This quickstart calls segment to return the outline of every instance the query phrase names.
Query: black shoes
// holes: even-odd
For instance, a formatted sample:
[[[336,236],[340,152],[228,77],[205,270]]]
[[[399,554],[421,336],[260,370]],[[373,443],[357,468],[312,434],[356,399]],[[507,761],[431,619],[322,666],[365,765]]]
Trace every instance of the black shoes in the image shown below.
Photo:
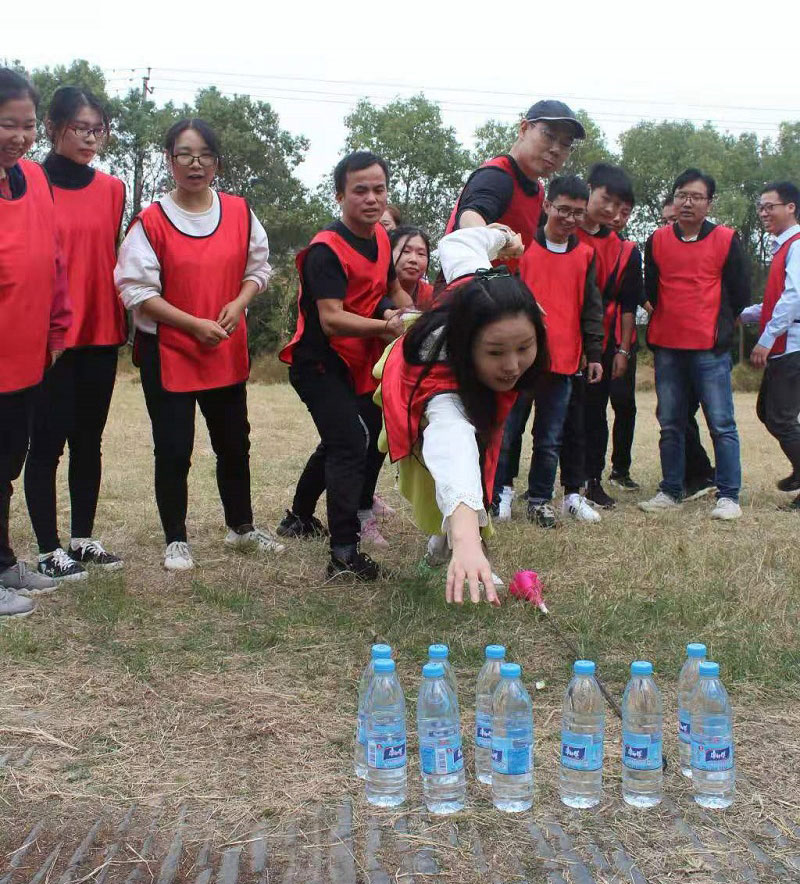
[[[99,541],[89,538],[76,541],[72,541],[67,549],[67,553],[73,561],[77,562],[84,566],[93,565],[109,571],[123,569],[124,563],[120,557],[108,552]]]
[[[368,555],[359,551],[357,545],[345,548],[339,548],[336,553],[332,550],[326,573],[329,579],[346,575],[351,576],[360,581],[368,582],[377,580],[387,575],[383,568]]]
[[[683,501],[691,501],[717,490],[713,476],[708,477],[689,479],[686,483]]]
[[[593,479],[588,481],[584,495],[586,499],[593,502],[599,507],[603,509],[611,509],[615,507],[616,501],[605,492],[599,479]]]
[[[284,518],[277,527],[276,532],[279,536],[287,538],[303,539],[314,538],[323,538],[328,536],[328,531],[325,527],[318,519],[313,516],[306,518],[302,518],[287,510]]]
[[[640,489],[640,485],[637,483],[627,474],[612,472],[609,478],[609,481],[611,485],[625,492],[632,492]]]
[[[800,475],[793,473],[792,474],[783,479],[779,480],[776,485],[779,490],[783,492],[792,492],[800,490]]]

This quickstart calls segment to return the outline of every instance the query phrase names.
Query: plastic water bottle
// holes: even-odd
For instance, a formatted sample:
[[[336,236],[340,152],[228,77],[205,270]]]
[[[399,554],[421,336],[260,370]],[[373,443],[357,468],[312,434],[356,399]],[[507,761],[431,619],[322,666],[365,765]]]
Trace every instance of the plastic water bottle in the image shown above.
[[[395,673],[395,662],[390,659],[378,659],[373,662],[374,673],[365,698],[367,772],[365,790],[367,800],[370,804],[386,807],[397,806],[406,800],[407,775],[405,702],[402,689]]]
[[[579,660],[574,663],[573,670],[574,675],[567,688],[563,704],[561,747],[561,763],[559,777],[559,792],[562,802],[567,806],[580,809],[593,807],[599,803],[602,797],[602,767],[603,763],[605,711],[603,697],[596,679],[594,661]]]
[[[520,812],[529,809],[533,802],[533,721],[531,700],[521,681],[521,667],[515,663],[503,663],[500,668],[501,679],[493,696],[492,737],[492,797],[495,808],[507,812]]]
[[[368,687],[373,675],[374,669],[373,664],[376,659],[389,659],[391,655],[391,647],[386,644],[374,644],[371,649],[371,657],[360,678],[358,690],[358,707],[354,756],[354,769],[356,776],[362,779],[366,778],[367,769],[365,748],[366,744],[366,737],[364,703]]]
[[[732,720],[732,711],[727,693],[719,677],[719,664],[705,660],[699,666],[699,680],[690,700],[691,724],[692,775],[695,801],[703,807],[715,809],[726,808],[732,804],[735,796],[735,767]]]
[[[622,784],[623,798],[628,804],[642,808],[652,807],[660,803],[663,796],[663,764],[662,760],[663,714],[661,695],[652,677],[653,669],[651,662],[639,661],[631,663],[631,677],[625,690],[622,703],[622,759],[623,767]]]
[[[701,643],[689,643],[687,647],[687,658],[681,670],[678,681],[678,726],[679,752],[681,772],[686,777],[692,777],[691,764],[691,714],[689,706],[690,697],[697,684],[699,676],[699,666],[706,656],[707,650],[705,645]]]
[[[445,678],[451,688],[457,699],[458,695],[457,680],[453,669],[449,661],[449,649],[447,645],[443,644],[433,644],[429,646],[429,662],[440,663],[444,666]]]
[[[500,667],[505,657],[505,647],[501,645],[488,645],[485,649],[485,661],[478,675],[476,695],[475,734],[475,768],[478,781],[485,784],[491,784],[492,780],[491,745],[492,729],[492,701],[493,693],[500,681]]]
[[[445,678],[444,668],[440,663],[429,663],[423,667],[423,681],[418,695],[417,708],[417,726],[424,798],[429,812],[437,814],[449,814],[464,809],[466,789],[460,719],[456,698]]]

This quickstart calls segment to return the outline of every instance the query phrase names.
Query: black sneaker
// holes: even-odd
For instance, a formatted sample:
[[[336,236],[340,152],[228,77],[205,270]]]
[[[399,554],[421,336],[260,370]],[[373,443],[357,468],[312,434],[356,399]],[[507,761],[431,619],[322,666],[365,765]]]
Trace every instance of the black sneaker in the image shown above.
[[[686,482],[683,501],[689,501],[697,499],[717,490],[713,477],[705,477],[691,479]]]
[[[281,537],[300,539],[317,538],[327,537],[329,532],[321,522],[313,516],[304,519],[287,510],[285,516],[277,527],[276,532]]]
[[[612,472],[609,479],[610,484],[625,492],[630,492],[640,490],[640,485],[633,480],[631,478],[628,474],[616,473]]]
[[[75,581],[87,579],[88,575],[83,565],[73,559],[60,547],[38,561],[37,569],[40,573],[57,581]]]
[[[591,501],[601,508],[606,509],[611,509],[615,507],[616,501],[605,492],[599,479],[588,480],[584,496],[587,500]]]
[[[794,492],[800,490],[800,475],[793,473],[790,475],[783,479],[779,480],[776,484],[777,489],[783,492]]]
[[[84,565],[92,565],[111,571],[123,568],[123,562],[121,558],[106,551],[101,543],[91,538],[76,541],[72,540],[67,551],[68,556],[74,561]]]
[[[528,520],[545,529],[556,529],[557,523],[555,512],[549,503],[542,503],[536,504],[529,500],[527,504],[527,514]]]
[[[386,575],[384,569],[369,556],[359,551],[355,546],[347,556],[339,557],[331,553],[331,558],[327,567],[327,577],[331,579],[339,576],[350,575],[361,581],[374,581]]]
[[[780,506],[777,508],[784,511],[788,511],[795,512],[800,511],[800,494],[789,503]]]

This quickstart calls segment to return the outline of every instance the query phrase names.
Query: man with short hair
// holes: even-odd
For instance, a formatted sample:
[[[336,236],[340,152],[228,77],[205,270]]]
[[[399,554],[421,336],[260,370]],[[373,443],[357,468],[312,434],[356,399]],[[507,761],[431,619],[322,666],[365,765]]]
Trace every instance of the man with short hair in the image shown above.
[[[716,189],[714,178],[692,167],[677,177],[672,188],[679,220],[671,226],[658,228],[648,239],[645,250],[645,290],[654,309],[646,337],[654,353],[658,419],[661,427],[660,449],[663,478],[657,495],[639,506],[648,513],[680,508],[685,470],[685,436],[689,398],[694,389],[703,408],[715,448],[717,499],[711,518],[729,520],[741,517],[739,495],[741,483],[740,444],[734,416],[730,353],[735,319],[750,300],[749,274],[737,234],[733,229],[712,223],[707,218]]]

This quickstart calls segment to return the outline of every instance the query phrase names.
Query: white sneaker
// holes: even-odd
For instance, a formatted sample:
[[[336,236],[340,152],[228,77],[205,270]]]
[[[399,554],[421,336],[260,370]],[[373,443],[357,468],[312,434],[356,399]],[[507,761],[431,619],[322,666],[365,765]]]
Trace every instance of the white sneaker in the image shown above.
[[[641,501],[638,505],[641,510],[646,512],[653,513],[680,508],[682,504],[663,491],[659,491],[651,500]]]
[[[451,554],[446,535],[440,534],[430,535],[427,545],[425,560],[428,565],[432,567],[437,567],[448,564]]]
[[[505,521],[510,520],[512,516],[512,504],[514,497],[514,490],[512,486],[503,486],[499,496],[498,511],[498,521]]]
[[[36,606],[35,602],[31,599],[23,596],[19,594],[14,590],[4,587],[0,587],[0,618],[11,619],[25,618],[31,614]]]
[[[230,528],[225,538],[225,543],[230,546],[239,548],[254,545],[261,551],[273,553],[280,553],[285,550],[285,546],[277,540],[268,532],[262,529],[256,528],[241,534]]]
[[[717,501],[715,508],[711,511],[711,518],[722,520],[734,520],[742,517],[742,511],[738,502],[726,497],[720,497]]]
[[[592,507],[585,497],[576,493],[565,495],[562,505],[562,515],[568,515],[578,521],[597,522],[601,521],[601,517]]]
[[[169,544],[166,548],[164,562],[165,569],[172,571],[182,571],[194,569],[194,563],[187,542],[176,541]]]

